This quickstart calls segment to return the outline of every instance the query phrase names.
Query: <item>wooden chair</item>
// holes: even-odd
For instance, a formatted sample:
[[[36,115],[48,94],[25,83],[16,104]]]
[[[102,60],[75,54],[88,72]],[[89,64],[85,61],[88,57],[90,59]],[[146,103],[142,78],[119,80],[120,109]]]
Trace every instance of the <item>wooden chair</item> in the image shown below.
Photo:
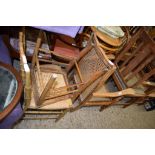
[[[47,86],[48,89],[45,88],[39,97],[39,102],[37,101],[36,103],[35,96],[35,92],[34,88],[35,84],[33,83],[36,82],[31,79],[32,76],[33,78],[33,72],[34,70],[31,71],[27,63],[23,45],[23,32],[20,32],[19,34],[19,38],[20,56],[20,61],[21,75],[23,80],[24,86],[24,107],[25,117],[22,119],[34,119],[32,120],[39,119],[54,119],[58,120],[62,117],[60,117],[67,108],[70,108],[72,101],[71,103],[71,99],[66,98],[66,99],[59,101],[54,101],[54,103],[52,104],[46,104],[42,107],[39,107],[38,104],[39,103],[39,106],[44,100],[46,95],[49,89],[49,85],[52,85],[53,87],[53,82],[57,80],[62,80],[62,76],[58,76],[58,77],[56,80],[56,74],[49,73],[49,71],[47,72],[47,67],[44,73],[48,73],[45,77],[47,78],[41,80],[45,80],[41,82],[43,82],[47,79],[49,80],[45,86]],[[34,115],[37,115],[41,117],[34,117]],[[61,81],[61,84],[64,84],[64,81]],[[40,71],[41,70],[42,72],[42,68],[38,70]],[[39,83],[38,79],[36,79],[38,83]],[[40,90],[41,90],[40,86],[39,89]],[[50,74],[50,76],[47,75]],[[44,72],[44,67],[43,70]]]
[[[93,36],[92,39],[89,40],[92,42],[89,42],[86,48],[82,51],[81,51],[79,59],[76,60],[78,65],[79,69],[78,68],[80,74],[77,73],[79,72],[75,72],[74,79],[76,82],[77,83],[81,81],[84,83],[79,91],[75,96],[74,94],[74,104],[72,107],[71,111],[74,111],[79,109],[80,107],[85,106],[102,106],[103,104],[107,104],[107,101],[100,101],[93,98],[92,94],[97,91],[101,92],[105,89],[104,85],[109,78],[114,72],[116,67],[115,66],[108,58],[104,51],[99,45],[98,40],[97,42],[97,37],[94,33],[92,36]],[[72,70],[74,71],[75,69],[73,68]],[[67,70],[70,71],[70,69]]]
[[[154,62],[155,58],[155,44],[151,38],[148,34],[144,29],[145,28],[141,28],[137,33],[137,34],[133,36],[130,40],[128,44],[125,48],[118,56],[115,61],[117,68],[113,75],[113,78],[118,89],[118,91],[116,92],[96,93],[93,93],[94,97],[98,97],[111,98],[118,101],[119,100],[123,98],[124,96],[129,97],[133,97],[129,102],[128,104],[125,104],[125,108],[128,105],[132,104],[135,99],[136,98],[155,97],[155,93],[151,91],[152,92],[147,92],[150,88],[155,86],[154,82],[150,80],[155,74],[155,67],[151,65]],[[123,60],[122,61],[122,57],[128,52],[130,54],[127,59]]]

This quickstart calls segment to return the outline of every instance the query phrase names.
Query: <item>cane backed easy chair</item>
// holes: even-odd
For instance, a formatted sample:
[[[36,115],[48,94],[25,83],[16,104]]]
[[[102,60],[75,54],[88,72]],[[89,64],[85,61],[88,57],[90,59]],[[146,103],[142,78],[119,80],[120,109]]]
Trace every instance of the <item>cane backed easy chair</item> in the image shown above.
[[[152,78],[155,74],[155,68],[150,64],[154,63],[155,59],[155,44],[151,38],[148,34],[144,29],[145,28],[141,28],[137,33],[137,34],[133,36],[130,40],[128,44],[125,48],[118,56],[115,61],[117,68],[113,75],[113,78],[118,89],[118,91],[117,92],[97,93],[92,94],[96,97],[101,97],[117,99],[121,99],[124,97],[132,97],[132,99],[126,104],[123,106],[125,107],[129,105],[134,103],[137,98],[141,100],[142,99],[149,97],[155,97],[155,93],[153,91],[149,91],[151,87],[151,90],[155,85],[155,84],[152,80]],[[122,58],[128,51],[130,54],[127,59],[126,59],[122,61]]]
[[[81,55],[77,61],[79,67],[79,71],[81,75],[81,77],[79,77],[76,71],[74,75],[74,80],[75,80],[77,84],[78,82],[83,81],[85,84],[81,86],[81,88],[77,94],[75,95],[74,96],[74,106],[73,106],[71,111],[73,111],[77,110],[81,107],[86,106],[101,106],[108,103],[107,102],[107,101],[100,99],[102,100],[97,100],[93,98],[92,94],[97,91],[98,92],[103,92],[103,91],[105,88],[105,83],[114,72],[116,67],[115,66],[109,59],[105,53],[105,51],[100,47],[98,41],[97,42],[97,37],[94,33],[92,38],[91,40],[92,41],[88,43],[87,48],[83,50],[84,51],[80,53]],[[73,70],[74,72],[74,68],[70,69]],[[69,72],[71,70],[69,69],[68,69]]]

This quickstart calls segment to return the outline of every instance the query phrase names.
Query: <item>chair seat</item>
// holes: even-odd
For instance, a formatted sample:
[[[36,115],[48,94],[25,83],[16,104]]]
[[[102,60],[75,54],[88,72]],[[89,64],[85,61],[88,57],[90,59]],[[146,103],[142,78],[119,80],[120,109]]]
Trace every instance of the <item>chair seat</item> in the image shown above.
[[[53,73],[57,75],[55,88],[54,89],[57,89],[61,87],[65,87],[67,84],[67,80],[66,82],[65,76],[63,72],[60,67],[53,65],[41,65],[40,67],[41,71],[41,75],[43,82],[42,80],[42,85],[41,87],[41,82],[40,84],[37,74],[38,76],[38,72],[35,72],[36,78],[36,84],[33,84],[33,90],[37,88],[39,96],[41,95],[42,91],[46,85],[47,82],[51,76],[51,72],[55,72],[56,73]],[[67,94],[66,96],[65,96],[49,99],[43,102],[42,106],[39,108],[44,109],[61,109],[70,108],[71,104],[72,106],[72,101]],[[34,100],[34,95],[37,95],[33,93],[36,91],[33,91],[31,103],[30,104],[30,108],[37,108],[35,102],[38,102]],[[53,89],[49,90],[47,97],[54,97],[56,95]],[[67,89],[64,89],[63,91],[67,92]]]
[[[27,109],[31,109],[46,110],[56,110],[65,109],[69,109],[72,105],[72,100],[70,99],[66,99],[56,102],[52,104],[51,105],[49,100],[48,102],[48,100],[43,103],[48,105],[38,108],[35,103],[33,92],[32,91],[32,96],[29,108]]]
[[[81,101],[83,101],[98,83],[98,81],[101,79],[96,80],[92,85],[91,85],[87,87],[85,91],[82,92],[79,97]],[[105,83],[107,84],[102,85],[102,87],[98,90],[95,92],[102,93],[112,91],[114,91],[115,87],[114,89],[114,85],[113,87],[110,82]],[[94,98],[93,96],[88,100],[92,103],[87,102],[86,105],[87,106],[91,105],[90,104],[92,105],[94,101],[94,104],[96,105],[95,101],[96,102],[103,102],[112,100],[109,98],[96,98],[96,97]],[[74,78],[77,84],[78,82],[79,84],[80,80],[79,77],[76,73],[74,77]]]
[[[106,105],[110,105],[112,101],[112,98],[97,97],[93,97],[93,95],[85,104],[85,106],[97,106]],[[117,87],[115,87],[113,83],[109,81],[106,81],[108,82],[104,84],[99,90],[95,91],[95,93],[103,93],[112,92],[116,92],[118,91]],[[85,99],[83,98],[85,95],[86,92],[87,94],[88,89],[87,91],[83,93],[82,95],[81,93],[80,99]],[[91,87],[87,88],[90,89],[90,88]]]

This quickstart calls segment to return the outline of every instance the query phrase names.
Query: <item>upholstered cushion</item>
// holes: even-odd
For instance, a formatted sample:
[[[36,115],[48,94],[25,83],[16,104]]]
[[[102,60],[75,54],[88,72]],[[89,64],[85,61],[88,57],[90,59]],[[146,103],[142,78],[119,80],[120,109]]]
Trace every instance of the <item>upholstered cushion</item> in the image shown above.
[[[110,36],[114,38],[117,38],[125,36],[124,35],[124,33],[122,29],[120,28],[122,27],[116,26],[96,26],[97,29],[102,32],[105,33]]]

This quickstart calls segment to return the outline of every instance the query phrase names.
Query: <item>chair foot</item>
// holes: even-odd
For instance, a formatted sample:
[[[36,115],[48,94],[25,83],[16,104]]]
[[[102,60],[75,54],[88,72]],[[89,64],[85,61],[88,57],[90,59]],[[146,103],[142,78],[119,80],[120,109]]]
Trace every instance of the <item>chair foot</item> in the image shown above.
[[[74,108],[70,109],[70,112],[74,112],[82,107],[80,106],[82,105],[79,105]]]
[[[59,118],[56,118],[55,123],[57,123],[60,119],[64,117],[65,115],[69,110],[68,108],[67,110],[66,110],[61,114],[57,117]]]
[[[143,102],[139,103],[136,104],[139,106],[144,104],[144,102]]]
[[[110,106],[107,106],[103,105],[105,106],[101,106],[99,111],[101,112]]]
[[[129,104],[123,105],[122,109],[123,108],[126,108],[131,105],[133,105],[131,103]]]
[[[124,105],[123,106],[122,108],[126,108],[131,105],[137,102],[137,99],[135,98],[131,98],[133,99],[129,99],[131,100]]]

